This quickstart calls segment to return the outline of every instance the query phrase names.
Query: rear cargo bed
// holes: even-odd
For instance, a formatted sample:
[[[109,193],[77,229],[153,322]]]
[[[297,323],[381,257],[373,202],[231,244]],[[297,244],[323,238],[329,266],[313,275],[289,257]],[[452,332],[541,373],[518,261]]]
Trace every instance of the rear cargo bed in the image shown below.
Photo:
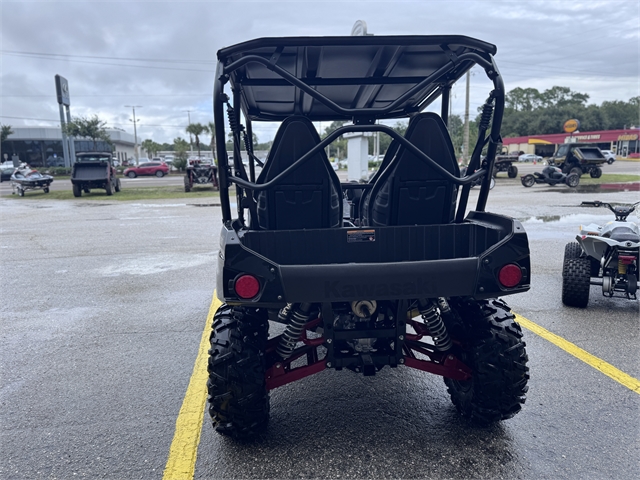
[[[529,250],[525,230],[518,222],[506,217],[482,212],[472,212],[465,223],[444,225],[273,231],[254,231],[238,232],[224,228],[218,272],[219,295],[229,303],[237,300],[232,283],[238,275],[249,273],[261,279],[262,291],[256,302],[303,302],[350,301],[364,298],[389,299],[446,296],[464,296],[487,297],[526,291],[529,287]],[[497,269],[508,263],[519,263],[525,274],[522,284],[506,290],[497,283]]]

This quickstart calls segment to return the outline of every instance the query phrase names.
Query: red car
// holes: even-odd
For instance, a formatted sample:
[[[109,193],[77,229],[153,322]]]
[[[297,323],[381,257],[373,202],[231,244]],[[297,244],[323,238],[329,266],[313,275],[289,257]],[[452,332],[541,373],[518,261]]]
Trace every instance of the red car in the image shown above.
[[[154,175],[158,177],[162,177],[169,173],[169,167],[163,162],[155,162],[147,162],[141,163],[137,166],[128,168],[122,173],[126,176],[130,178],[136,178],[137,176]]]

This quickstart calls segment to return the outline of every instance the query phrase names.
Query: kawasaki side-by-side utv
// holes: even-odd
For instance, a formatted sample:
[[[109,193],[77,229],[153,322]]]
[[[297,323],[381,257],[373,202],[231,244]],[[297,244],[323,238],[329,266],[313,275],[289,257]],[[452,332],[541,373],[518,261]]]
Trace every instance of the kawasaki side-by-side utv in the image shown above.
[[[384,367],[408,367],[443,376],[451,398],[460,413],[482,424],[508,419],[521,410],[529,376],[521,328],[501,297],[528,291],[531,273],[527,233],[517,220],[485,211],[504,108],[504,85],[493,58],[496,46],[465,36],[357,36],[342,37],[261,38],[219,50],[214,90],[214,111],[223,221],[216,281],[217,295],[224,304],[215,312],[208,365],[209,411],[216,431],[235,437],[250,436],[268,423],[270,390],[330,368],[371,376]],[[461,178],[447,126],[450,87],[476,64],[483,68],[493,85],[482,111],[478,137],[466,175]],[[379,170],[367,183],[341,183],[326,156],[325,147],[343,134],[386,132],[393,139]],[[264,165],[252,153],[252,122],[282,122]],[[313,121],[348,121],[321,141]],[[229,163],[226,148],[225,109],[234,141],[233,164]],[[475,209],[466,213],[471,184],[482,179]],[[410,119],[404,136],[379,121]],[[269,339],[269,322],[283,323],[284,332]],[[423,111],[440,98],[440,114]],[[241,144],[251,158],[247,169],[242,163]],[[256,162],[263,168],[256,179]]]

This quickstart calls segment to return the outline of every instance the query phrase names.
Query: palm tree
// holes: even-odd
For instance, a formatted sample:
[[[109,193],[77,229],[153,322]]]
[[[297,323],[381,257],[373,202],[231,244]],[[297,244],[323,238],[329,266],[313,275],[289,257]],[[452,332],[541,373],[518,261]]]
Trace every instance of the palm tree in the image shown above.
[[[141,143],[141,147],[146,151],[148,155],[154,156],[157,150],[155,151],[154,152],[155,145],[158,145],[150,139],[146,139]]]
[[[1,126],[1,130],[0,143],[5,141],[8,137],[14,133],[10,125],[0,125]],[[210,125],[214,125],[211,122]]]
[[[200,146],[199,135],[203,134],[208,132],[208,127],[203,125],[199,123],[191,123],[186,128],[186,132],[195,136],[196,145],[198,150],[198,157],[200,157]]]
[[[217,164],[216,149],[215,140],[216,136],[215,131],[215,126],[214,122],[209,122],[207,125],[207,131],[211,136],[210,146],[215,163]]]

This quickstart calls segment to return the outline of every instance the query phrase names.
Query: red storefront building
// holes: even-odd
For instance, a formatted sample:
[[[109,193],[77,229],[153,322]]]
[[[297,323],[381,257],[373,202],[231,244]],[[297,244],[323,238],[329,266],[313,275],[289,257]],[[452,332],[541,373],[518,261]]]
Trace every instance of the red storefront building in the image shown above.
[[[555,151],[558,145],[565,143],[593,143],[603,150],[610,150],[620,157],[640,157],[640,147],[639,143],[640,129],[635,128],[603,131],[581,132],[527,136],[523,137],[503,138],[503,144],[509,152],[522,151],[545,157],[551,156]]]

